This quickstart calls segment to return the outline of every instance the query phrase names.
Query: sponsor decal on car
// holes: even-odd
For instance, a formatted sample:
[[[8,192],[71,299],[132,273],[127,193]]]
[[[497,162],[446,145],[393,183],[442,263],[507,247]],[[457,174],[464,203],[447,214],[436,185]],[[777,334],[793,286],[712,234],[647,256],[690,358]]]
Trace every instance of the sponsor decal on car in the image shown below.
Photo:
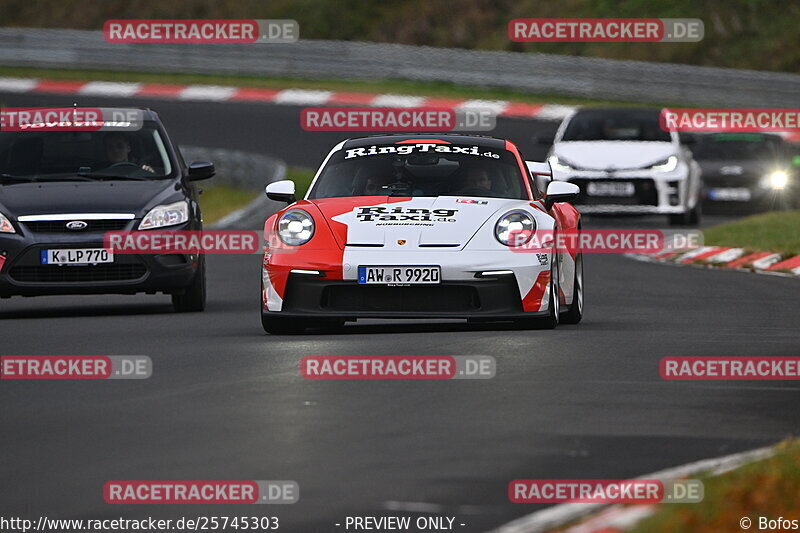
[[[482,151],[481,147],[475,146],[466,146],[448,145],[433,143],[415,143],[417,144],[391,145],[385,145],[354,148],[345,150],[346,154],[344,159],[377,155],[392,154],[408,155],[414,153],[449,153],[467,155],[479,156],[496,159],[500,159],[500,155],[491,151]]]
[[[363,222],[381,221],[380,222],[392,221],[405,222],[403,221],[418,222],[456,222],[455,215],[458,211],[457,209],[436,209],[395,207],[391,208],[380,206],[376,207],[357,207],[355,211],[355,215],[358,221]]]

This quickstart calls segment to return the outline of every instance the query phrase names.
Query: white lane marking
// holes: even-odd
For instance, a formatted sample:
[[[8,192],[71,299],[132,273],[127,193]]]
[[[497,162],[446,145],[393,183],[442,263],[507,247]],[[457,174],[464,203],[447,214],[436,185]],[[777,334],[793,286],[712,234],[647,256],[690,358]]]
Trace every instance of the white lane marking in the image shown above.
[[[382,94],[373,99],[370,105],[374,107],[422,107],[427,97],[410,96],[406,95]]]
[[[574,112],[578,107],[565,105],[551,104],[544,104],[534,116],[534,118],[545,120],[551,120],[555,121],[562,120]]]
[[[330,99],[333,93],[331,91],[313,90],[287,89],[278,93],[272,102],[278,104],[301,105],[314,104],[326,104]]]
[[[95,81],[85,84],[78,92],[79,94],[101,96],[110,96],[125,97],[135,95],[142,86],[138,83],[124,83]]]
[[[5,77],[0,77],[0,91],[13,92],[30,92],[38,85],[39,81],[38,79],[29,79]]]
[[[720,253],[712,256],[704,260],[709,263],[727,263],[735,260],[741,257],[744,253],[744,248],[731,248]]]
[[[455,107],[458,110],[487,110],[497,115],[501,114],[509,105],[509,101],[499,100],[486,100],[474,99],[472,100],[467,100]]]
[[[237,90],[236,87],[205,85],[190,85],[178,93],[177,99],[182,100],[213,101],[222,101],[229,100]]]
[[[549,507],[541,511],[535,512],[498,527],[489,533],[543,533],[553,528],[559,527],[588,515],[599,509],[609,505],[601,503],[566,503]],[[716,458],[706,459],[641,476],[635,479],[647,479],[670,480],[688,476],[705,471],[711,471],[711,475],[717,475],[747,463],[768,457],[774,453],[772,446]]]

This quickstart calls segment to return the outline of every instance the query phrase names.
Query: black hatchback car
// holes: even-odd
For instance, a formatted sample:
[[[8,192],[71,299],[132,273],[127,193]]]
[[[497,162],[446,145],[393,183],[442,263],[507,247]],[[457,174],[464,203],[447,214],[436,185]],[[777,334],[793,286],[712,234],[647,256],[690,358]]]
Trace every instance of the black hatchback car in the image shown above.
[[[75,294],[105,294],[170,293],[176,312],[203,311],[206,299],[204,259],[202,255],[184,254],[144,255],[115,254],[103,246],[105,232],[159,229],[172,230],[202,230],[202,218],[196,191],[191,182],[212,177],[216,170],[211,162],[195,162],[187,166],[168,136],[157,114],[151,110],[141,110],[141,127],[135,130],[113,131],[0,131],[0,297]]]

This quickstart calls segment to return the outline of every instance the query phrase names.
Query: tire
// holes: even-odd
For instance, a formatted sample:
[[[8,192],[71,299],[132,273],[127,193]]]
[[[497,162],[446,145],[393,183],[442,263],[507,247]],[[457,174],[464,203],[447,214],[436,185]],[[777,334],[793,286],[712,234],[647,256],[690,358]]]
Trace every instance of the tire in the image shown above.
[[[192,281],[182,294],[172,294],[172,302],[174,310],[179,313],[190,312],[201,312],[205,310],[206,302],[206,280],[205,259],[201,254],[199,261],[199,266]]]
[[[524,329],[553,329],[558,325],[560,317],[560,306],[558,272],[558,261],[554,254],[553,262],[551,266],[550,284],[548,308],[548,315],[545,317],[538,317],[518,320],[518,325]]]
[[[669,224],[672,226],[695,226],[699,224],[701,219],[701,209],[699,201],[693,208],[681,214],[669,215]]]
[[[262,326],[265,332],[274,335],[294,335],[303,333],[307,328],[296,319],[270,316],[262,312],[261,317]]]
[[[567,312],[561,315],[560,322],[564,324],[576,324],[580,322],[583,316],[584,300],[583,258],[581,253],[578,253],[575,261],[574,291],[573,301]]]

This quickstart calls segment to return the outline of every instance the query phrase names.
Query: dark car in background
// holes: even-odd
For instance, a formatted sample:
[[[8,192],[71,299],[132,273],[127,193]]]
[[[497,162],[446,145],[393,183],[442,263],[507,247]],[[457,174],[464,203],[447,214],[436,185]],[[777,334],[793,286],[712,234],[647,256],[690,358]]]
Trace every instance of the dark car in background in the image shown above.
[[[796,208],[800,206],[800,189],[797,170],[792,164],[792,151],[780,135],[760,133],[716,133],[696,136],[696,142],[692,148],[695,158],[702,167],[703,186],[702,195],[704,208],[749,211]]]
[[[104,234],[109,231],[159,230],[202,230],[202,217],[192,181],[213,177],[215,171],[212,163],[196,162],[187,166],[166,132],[157,114],[151,110],[140,110],[142,118],[141,128],[129,131],[48,131],[36,130],[0,132],[0,297],[48,295],[170,293],[175,311],[202,311],[205,306],[205,267],[202,254],[117,254],[104,247]]]

